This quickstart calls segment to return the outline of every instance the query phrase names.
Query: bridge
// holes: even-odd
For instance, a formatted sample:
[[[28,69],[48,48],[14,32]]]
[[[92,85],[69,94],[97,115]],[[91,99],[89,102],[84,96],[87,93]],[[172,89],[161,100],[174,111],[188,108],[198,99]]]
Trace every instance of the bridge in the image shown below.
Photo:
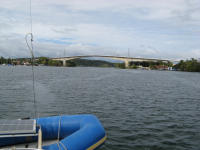
[[[72,60],[75,59],[87,58],[92,57],[109,58],[110,59],[123,61],[125,63],[125,67],[128,68],[131,61],[132,62],[156,62],[160,61],[165,62],[170,62],[170,60],[155,59],[141,58],[125,57],[114,56],[110,56],[94,55],[86,55],[82,56],[78,56],[64,57],[55,58],[51,58],[52,60],[61,61],[63,62],[63,66],[66,66],[66,61]]]

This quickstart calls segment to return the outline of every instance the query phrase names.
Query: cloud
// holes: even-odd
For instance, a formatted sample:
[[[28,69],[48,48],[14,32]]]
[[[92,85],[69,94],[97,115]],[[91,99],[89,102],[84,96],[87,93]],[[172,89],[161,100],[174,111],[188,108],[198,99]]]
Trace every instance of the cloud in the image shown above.
[[[67,1],[63,0],[57,1],[51,1],[43,0],[42,2],[42,6],[47,5],[52,6],[56,6],[59,8],[57,9],[62,8],[65,10],[71,10],[72,12],[87,11],[105,11],[124,14],[133,16],[142,19],[156,20],[156,19],[160,20],[171,19],[173,18],[178,19],[185,21],[198,20],[199,22],[199,15],[200,1],[198,0],[167,0],[169,1],[163,0],[139,0],[141,1],[135,0],[117,0],[113,1],[101,0],[87,0],[83,1],[81,0]],[[41,2],[40,0],[40,4],[41,6]]]
[[[198,0],[138,0],[117,0],[113,1],[103,0],[75,0],[71,1],[61,0],[56,1],[42,0],[34,0],[32,3],[33,29],[35,53],[38,55],[53,57],[63,55],[64,48],[66,51],[66,55],[86,55],[93,54],[112,55],[127,56],[127,50],[130,49],[130,52],[133,57],[164,58],[176,58],[199,57],[198,50],[200,46],[199,42],[200,38],[199,36],[200,32],[199,28],[200,22],[200,1]],[[25,44],[24,37],[26,33],[30,32],[29,1],[25,0],[1,0],[0,11],[0,56],[11,57],[23,57],[29,55]]]
[[[194,49],[196,50],[191,50],[190,52],[185,54],[185,58],[189,58],[188,57],[189,56],[191,58],[200,58],[200,49]],[[186,56],[187,56],[187,57],[186,57]]]

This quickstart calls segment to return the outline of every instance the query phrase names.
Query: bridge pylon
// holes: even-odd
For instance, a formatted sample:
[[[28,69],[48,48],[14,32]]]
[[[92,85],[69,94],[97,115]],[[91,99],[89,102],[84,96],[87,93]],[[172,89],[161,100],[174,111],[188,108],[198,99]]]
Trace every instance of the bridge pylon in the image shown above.
[[[125,68],[129,68],[129,61],[127,60],[124,61],[125,64]]]
[[[66,66],[66,60],[63,60],[63,66]]]

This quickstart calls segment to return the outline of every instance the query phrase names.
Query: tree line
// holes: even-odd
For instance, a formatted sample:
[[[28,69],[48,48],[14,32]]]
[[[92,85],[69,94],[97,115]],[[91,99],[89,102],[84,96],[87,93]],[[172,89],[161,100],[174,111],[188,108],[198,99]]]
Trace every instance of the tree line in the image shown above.
[[[190,60],[184,60],[186,61],[182,60],[177,64],[174,66],[175,69],[179,71],[195,72],[200,72],[200,62],[193,58]]]
[[[12,62],[11,58],[5,59],[7,58],[1,57],[0,58],[0,64],[12,64]]]
[[[181,71],[196,72],[200,72],[200,61],[197,60],[193,58],[189,60],[183,60],[179,61],[176,65],[174,65],[170,62],[164,62],[160,61],[154,62],[130,62],[129,64],[129,68],[132,69],[137,69],[138,67],[139,66],[148,67],[151,69],[158,69],[158,65],[159,66],[173,67],[174,70]],[[98,67],[113,67],[125,69],[125,64],[123,63],[114,63],[101,60],[96,60],[80,59],[76,59],[74,60],[66,61],[66,66],[69,67],[83,66]],[[59,61],[53,60],[47,57],[39,57],[35,59],[34,64],[35,65],[55,66],[63,66],[63,62],[61,61]],[[20,65],[24,65],[24,63],[26,63],[31,64],[32,62],[30,58],[19,58],[15,59],[0,57],[0,64],[5,64]]]

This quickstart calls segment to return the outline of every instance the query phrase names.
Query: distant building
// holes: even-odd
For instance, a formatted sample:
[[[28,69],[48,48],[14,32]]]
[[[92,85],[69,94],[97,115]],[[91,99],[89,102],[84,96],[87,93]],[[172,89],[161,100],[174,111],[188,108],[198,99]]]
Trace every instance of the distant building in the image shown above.
[[[29,66],[31,64],[28,62],[24,62],[24,65]]]
[[[168,67],[168,70],[171,71],[174,69],[172,67]]]
[[[16,65],[20,65],[20,61],[18,60],[12,62],[14,63],[12,64]]]
[[[169,70],[169,67],[167,66],[162,65],[158,65],[156,66],[155,66],[157,70]]]
[[[150,67],[148,67],[138,66],[138,69],[143,70],[151,70]]]

